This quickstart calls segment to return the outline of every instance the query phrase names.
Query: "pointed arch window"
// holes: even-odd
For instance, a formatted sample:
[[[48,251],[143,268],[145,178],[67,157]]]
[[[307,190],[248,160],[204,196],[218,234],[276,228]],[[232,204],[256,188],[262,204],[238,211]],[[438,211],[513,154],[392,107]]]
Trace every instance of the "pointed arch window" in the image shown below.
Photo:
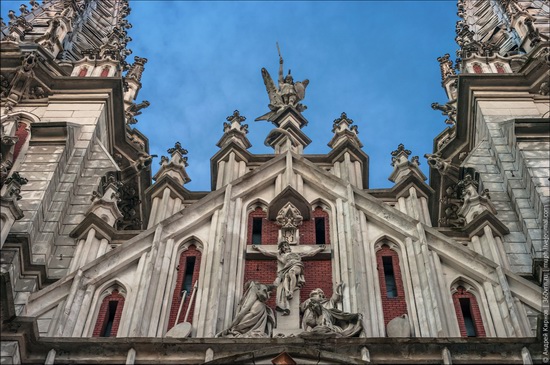
[[[111,293],[103,298],[99,311],[92,337],[116,337],[120,323],[121,318],[124,305],[125,297],[120,293],[118,289],[113,289]]]
[[[106,77],[108,76],[110,71],[110,67],[109,66],[105,66],[102,70],[100,76],[101,77]]]
[[[195,283],[199,280],[201,259],[202,255],[195,245],[191,245],[181,253],[176,270],[176,282],[172,298],[172,302],[168,324],[168,331],[176,325],[185,321],[191,323],[193,318],[195,302],[194,299]]]
[[[461,336],[464,337],[485,337],[486,335],[480,310],[476,297],[472,292],[468,290],[463,286],[458,285],[454,291],[452,296]]]
[[[474,63],[472,66],[474,73],[478,74],[482,74],[483,72],[482,66],[478,63]]]
[[[88,68],[85,66],[81,67],[81,68],[79,72],[78,77],[86,77],[88,72]]]
[[[407,313],[407,306],[402,277],[400,269],[400,262],[398,253],[394,249],[390,248],[390,243],[385,243],[380,246],[376,253],[377,265],[384,320],[385,326],[392,319]]]
[[[274,222],[267,219],[267,214],[264,208],[257,206],[248,214],[247,233],[247,245],[274,244],[277,242],[278,232],[279,227]]]

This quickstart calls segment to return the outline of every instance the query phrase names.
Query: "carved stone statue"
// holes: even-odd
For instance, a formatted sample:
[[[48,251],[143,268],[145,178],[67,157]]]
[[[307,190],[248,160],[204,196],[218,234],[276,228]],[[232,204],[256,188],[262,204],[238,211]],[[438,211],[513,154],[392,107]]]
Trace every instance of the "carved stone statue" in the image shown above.
[[[289,302],[293,297],[293,292],[302,287],[305,283],[304,274],[304,266],[302,261],[302,257],[306,257],[313,256],[325,249],[325,245],[321,245],[305,252],[292,252],[288,241],[281,241],[278,246],[278,253],[274,253],[264,249],[261,246],[253,245],[253,248],[259,251],[263,254],[267,256],[277,257],[278,263],[278,270],[277,277],[274,283],[277,287],[276,310],[280,311],[284,315],[290,315]]]
[[[272,330],[275,326],[276,320],[272,309],[265,304],[270,297],[270,293],[276,286],[262,284],[254,281],[250,281],[245,284],[245,292],[238,306],[236,315],[232,323],[229,328],[217,334],[216,337],[272,337]]]
[[[268,107],[270,108],[271,112],[264,115],[255,120],[269,120],[280,110],[290,105],[300,112],[304,111],[307,107],[299,102],[305,98],[305,91],[309,83],[308,79],[301,82],[294,82],[290,69],[285,77],[284,75],[283,68],[284,62],[279,50],[279,63],[280,65],[278,75],[278,89],[275,85],[268,71],[264,68],[261,69],[262,76],[270,101]]]
[[[302,337],[315,336],[342,337],[360,337],[363,331],[362,315],[358,313],[348,313],[337,309],[337,304],[342,301],[342,290],[343,284],[338,284],[335,292],[331,298],[326,298],[322,289],[318,288],[311,291],[309,298],[300,305],[300,310],[303,314],[302,325],[303,333],[299,335]]]

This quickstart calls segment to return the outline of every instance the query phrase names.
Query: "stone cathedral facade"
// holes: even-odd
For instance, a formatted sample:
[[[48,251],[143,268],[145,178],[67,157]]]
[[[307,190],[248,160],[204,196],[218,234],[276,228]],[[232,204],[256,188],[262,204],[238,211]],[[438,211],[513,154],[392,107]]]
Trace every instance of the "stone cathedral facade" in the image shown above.
[[[178,142],[160,158],[161,169],[152,177],[148,140],[135,126],[136,118],[149,103],[138,98],[147,58],[129,57],[126,15],[131,11],[127,0],[32,0],[1,22],[0,54],[1,118],[1,363],[20,363],[299,364],[438,363],[537,363],[547,358],[548,308],[541,295],[548,292],[549,134],[550,4],[545,0],[458,0],[457,55],[439,57],[443,86],[449,98],[431,106],[445,115],[447,126],[434,140],[433,150],[424,156],[430,167],[429,180],[418,167],[421,159],[399,144],[391,154],[393,188],[369,187],[369,164],[352,117],[343,113],[334,120],[328,154],[307,154],[305,149],[311,141],[305,133],[308,80],[296,81],[283,73],[284,59],[261,72],[269,99],[265,114],[257,118],[275,125],[264,142],[273,148],[273,154],[252,154],[243,115],[235,111],[220,128],[219,151],[211,158],[212,184],[211,192],[188,191],[187,152]]]

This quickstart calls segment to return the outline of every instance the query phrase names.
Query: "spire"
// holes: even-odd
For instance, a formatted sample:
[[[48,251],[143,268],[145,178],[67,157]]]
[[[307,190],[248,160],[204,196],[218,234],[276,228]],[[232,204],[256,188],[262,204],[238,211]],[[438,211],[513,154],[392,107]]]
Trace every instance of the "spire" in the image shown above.
[[[185,169],[188,165],[187,161],[188,157],[184,156],[189,152],[181,146],[180,142],[176,142],[173,148],[169,148],[167,151],[171,156],[170,158],[163,156],[161,157],[161,161],[160,163],[161,167],[157,173],[152,179],[157,180],[166,175],[173,178],[181,185],[191,181]]]
[[[227,122],[224,122],[224,133],[222,137],[217,144],[218,147],[222,148],[231,143],[234,142],[245,149],[247,149],[252,146],[247,137],[246,136],[248,132],[248,124],[242,124],[246,119],[246,117],[240,115],[239,111],[235,110],[232,115],[231,115],[226,118]]]
[[[419,168],[420,163],[419,160],[419,156],[413,156],[409,162],[409,157],[412,151],[405,149],[404,144],[399,144],[397,149],[391,152],[392,158],[391,167],[392,165],[394,169],[388,179],[396,184],[411,175],[415,175],[423,181],[427,179],[426,177]]]
[[[360,148],[364,147],[357,136],[359,134],[357,125],[353,125],[353,120],[348,118],[346,113],[342,112],[340,117],[334,120],[332,132],[335,134],[327,145],[333,149],[345,141],[349,141],[356,146]]]

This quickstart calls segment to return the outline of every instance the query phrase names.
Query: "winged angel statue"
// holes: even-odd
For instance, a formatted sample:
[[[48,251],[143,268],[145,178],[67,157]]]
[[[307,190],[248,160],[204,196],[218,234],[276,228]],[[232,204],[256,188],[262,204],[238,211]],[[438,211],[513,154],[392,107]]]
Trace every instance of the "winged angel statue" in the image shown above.
[[[262,76],[270,101],[268,106],[271,111],[255,119],[258,120],[270,120],[286,107],[291,106],[295,108],[299,113],[308,108],[299,102],[305,98],[305,90],[309,83],[308,79],[301,82],[294,82],[290,69],[285,77],[283,74],[283,59],[279,52],[279,60],[278,89],[276,86],[268,71],[264,68],[261,69]]]

